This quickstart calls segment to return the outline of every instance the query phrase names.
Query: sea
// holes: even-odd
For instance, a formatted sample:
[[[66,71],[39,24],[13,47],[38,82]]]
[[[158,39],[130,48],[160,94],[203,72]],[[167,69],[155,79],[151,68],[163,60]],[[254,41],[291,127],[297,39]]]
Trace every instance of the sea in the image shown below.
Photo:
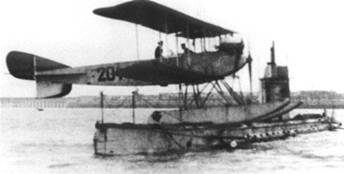
[[[311,174],[318,173],[344,173],[344,130],[328,131],[301,135],[283,140],[252,144],[249,148],[237,149],[233,151],[221,150],[202,152],[191,152],[171,158],[163,157],[153,157],[137,155],[126,156],[104,157],[95,156],[92,141],[95,130],[95,122],[101,118],[101,111],[97,109],[86,109],[76,108],[72,109],[60,108],[44,108],[43,112],[35,108],[0,108],[0,174],[9,174],[92,174],[141,173],[167,173],[171,174],[194,173],[200,174],[205,173],[252,173],[259,174],[274,173],[278,174],[303,173]],[[132,109],[104,109],[104,122],[131,122]],[[153,109],[136,109],[136,123],[144,123]],[[338,121],[344,122],[344,109],[337,110],[327,110],[327,114],[333,114]],[[298,109],[292,113],[322,113],[323,109]]]

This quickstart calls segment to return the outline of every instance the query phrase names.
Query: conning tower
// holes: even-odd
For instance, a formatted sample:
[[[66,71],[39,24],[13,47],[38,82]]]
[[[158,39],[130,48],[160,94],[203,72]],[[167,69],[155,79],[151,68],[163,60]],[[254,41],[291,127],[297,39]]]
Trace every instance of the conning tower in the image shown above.
[[[264,76],[261,80],[262,96],[262,102],[265,103],[277,101],[282,101],[286,99],[286,98],[290,98],[290,91],[289,84],[288,67],[286,66],[277,66],[276,62],[275,61],[275,50],[274,41],[273,44],[270,51],[271,51],[271,59],[266,68],[265,67],[265,72]]]

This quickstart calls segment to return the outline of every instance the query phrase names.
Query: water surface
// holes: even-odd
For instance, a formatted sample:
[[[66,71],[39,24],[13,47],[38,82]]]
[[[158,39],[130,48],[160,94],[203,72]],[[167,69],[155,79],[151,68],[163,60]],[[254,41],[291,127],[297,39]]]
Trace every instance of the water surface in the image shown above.
[[[329,132],[329,131],[298,136],[294,138],[270,142],[253,144],[251,149],[240,149],[230,152],[224,150],[198,153],[188,153],[180,157],[167,158],[163,157],[159,158],[154,157],[134,156],[102,158],[93,155],[92,139],[95,130],[94,124],[100,117],[100,111],[96,109],[46,109],[40,112],[33,108],[0,108],[0,174],[30,173],[37,174],[61,173],[65,174],[74,173],[97,173],[101,174],[114,173],[169,173],[173,174],[186,173],[276,173],[322,173],[329,172],[344,173],[344,130]],[[118,122],[130,122],[132,110],[128,109],[105,109],[105,121]],[[137,109],[136,121],[141,123],[145,122],[152,109]],[[344,122],[344,110],[336,110],[335,114],[337,119]],[[297,110],[293,112],[314,112],[321,113],[323,110]]]

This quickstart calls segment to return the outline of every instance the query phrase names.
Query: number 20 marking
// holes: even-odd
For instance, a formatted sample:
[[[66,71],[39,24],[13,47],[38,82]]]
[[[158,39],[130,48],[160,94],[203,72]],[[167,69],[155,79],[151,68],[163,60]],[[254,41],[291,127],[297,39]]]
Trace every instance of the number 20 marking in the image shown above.
[[[98,67],[97,72],[100,73],[99,78],[98,76],[98,81],[102,82],[107,81],[111,81],[115,80],[116,74],[114,67],[105,67],[107,68],[102,67],[100,68],[99,69]]]

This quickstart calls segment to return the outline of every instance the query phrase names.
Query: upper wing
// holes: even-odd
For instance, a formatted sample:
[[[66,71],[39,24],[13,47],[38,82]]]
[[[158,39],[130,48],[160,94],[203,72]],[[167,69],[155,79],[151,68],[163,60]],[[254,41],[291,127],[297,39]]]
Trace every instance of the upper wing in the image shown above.
[[[162,32],[169,34],[172,33],[177,33],[179,36],[192,38],[211,37],[218,36],[224,34],[231,34],[235,33],[234,31],[222,28],[222,27],[211,24],[195,18],[170,8],[151,1],[145,0],[136,0],[128,2],[122,4],[110,7],[95,9],[94,13],[102,16],[126,21],[142,25],[149,28]]]

